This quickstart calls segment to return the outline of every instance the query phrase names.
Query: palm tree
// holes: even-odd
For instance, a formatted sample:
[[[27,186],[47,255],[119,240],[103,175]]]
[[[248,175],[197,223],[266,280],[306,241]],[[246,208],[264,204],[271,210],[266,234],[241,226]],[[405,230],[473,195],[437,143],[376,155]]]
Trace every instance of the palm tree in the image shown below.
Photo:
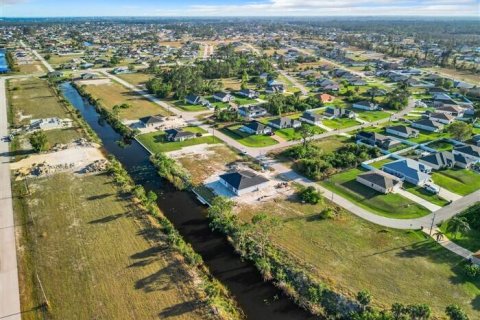
[[[453,217],[448,223],[447,227],[447,231],[453,233],[455,238],[457,238],[458,233],[462,233],[466,232],[470,230],[470,227],[468,221],[465,217]]]
[[[444,236],[442,232],[438,230],[432,235],[435,237],[435,238],[437,242],[438,242],[443,239]]]

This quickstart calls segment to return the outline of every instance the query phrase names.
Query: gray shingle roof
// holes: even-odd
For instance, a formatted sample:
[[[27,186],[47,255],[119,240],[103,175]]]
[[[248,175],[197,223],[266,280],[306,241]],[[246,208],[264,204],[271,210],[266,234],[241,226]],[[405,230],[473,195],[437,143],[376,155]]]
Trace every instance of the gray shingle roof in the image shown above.
[[[240,190],[248,188],[254,186],[259,185],[268,181],[265,177],[258,175],[250,171],[238,171],[236,172],[228,173],[220,175],[221,180],[222,179],[234,188]]]

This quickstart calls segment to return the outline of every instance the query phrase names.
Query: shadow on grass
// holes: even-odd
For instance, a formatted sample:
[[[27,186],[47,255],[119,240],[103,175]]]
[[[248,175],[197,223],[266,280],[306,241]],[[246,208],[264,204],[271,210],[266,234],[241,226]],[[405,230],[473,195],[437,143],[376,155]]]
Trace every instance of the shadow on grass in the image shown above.
[[[197,301],[191,300],[193,301],[188,301],[180,303],[177,304],[166,308],[161,312],[157,315],[161,318],[177,317],[187,313],[189,313],[195,310],[202,305],[201,304],[201,303]]]
[[[116,220],[122,217],[127,215],[129,213],[120,213],[116,214],[107,216],[94,220],[89,221],[88,223],[91,224],[103,224],[111,222]]]
[[[154,273],[135,282],[135,289],[140,290],[147,292],[162,291],[171,289],[173,284],[175,284],[182,281],[176,273],[178,270],[178,265],[175,263],[169,263],[168,265]]]
[[[101,195],[97,195],[91,196],[86,198],[86,200],[92,201],[97,200],[104,199],[108,197],[114,195],[110,193],[106,193]]]

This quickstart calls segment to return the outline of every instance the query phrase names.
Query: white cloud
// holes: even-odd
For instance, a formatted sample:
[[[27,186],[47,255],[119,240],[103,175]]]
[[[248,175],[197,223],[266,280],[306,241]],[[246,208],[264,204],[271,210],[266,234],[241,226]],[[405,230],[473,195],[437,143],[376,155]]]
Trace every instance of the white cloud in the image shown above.
[[[299,15],[319,16],[330,15],[438,15],[461,16],[472,16],[480,14],[479,7],[479,0],[377,0],[340,0],[336,1],[328,0],[270,0],[266,2],[260,2],[260,1],[237,5],[192,5],[186,11],[182,11],[182,15],[233,16],[276,16]]]

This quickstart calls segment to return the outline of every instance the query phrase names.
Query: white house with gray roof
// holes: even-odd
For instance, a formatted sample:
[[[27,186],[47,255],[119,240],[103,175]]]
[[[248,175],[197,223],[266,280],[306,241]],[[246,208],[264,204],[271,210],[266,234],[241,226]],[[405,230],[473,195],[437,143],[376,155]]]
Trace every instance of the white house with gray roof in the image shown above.
[[[245,171],[237,171],[220,175],[220,183],[226,187],[229,190],[238,196],[251,192],[260,190],[268,186],[269,180],[266,178],[253,172],[244,170]]]

